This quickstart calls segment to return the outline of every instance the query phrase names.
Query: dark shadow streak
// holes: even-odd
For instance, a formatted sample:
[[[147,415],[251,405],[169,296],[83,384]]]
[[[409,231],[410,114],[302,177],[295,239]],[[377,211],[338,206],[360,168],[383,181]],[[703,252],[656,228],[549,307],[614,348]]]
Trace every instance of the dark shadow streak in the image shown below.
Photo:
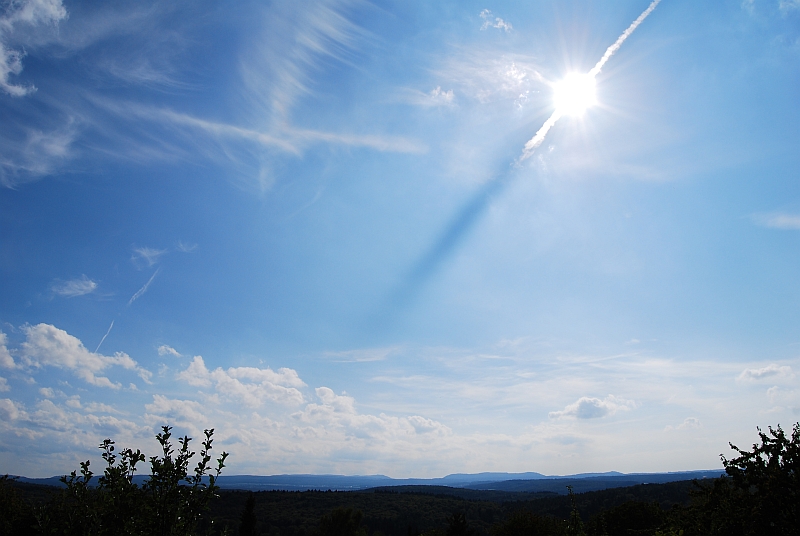
[[[484,214],[494,198],[506,188],[513,170],[509,169],[498,176],[484,184],[453,217],[435,242],[414,264],[400,283],[396,286],[383,303],[378,317],[385,321],[392,315],[391,310],[406,306],[415,299],[425,285],[430,279],[452,255],[457,247]]]

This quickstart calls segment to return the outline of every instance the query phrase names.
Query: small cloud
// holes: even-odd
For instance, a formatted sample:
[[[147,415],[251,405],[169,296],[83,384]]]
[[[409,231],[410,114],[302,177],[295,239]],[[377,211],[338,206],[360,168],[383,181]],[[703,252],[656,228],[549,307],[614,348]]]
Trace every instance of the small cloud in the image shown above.
[[[759,369],[746,369],[738,376],[737,380],[742,381],[749,380],[753,381],[758,380],[777,377],[782,378],[793,378],[794,374],[789,366],[780,366],[776,364],[772,364]]]
[[[454,89],[444,90],[438,85],[437,87],[428,92],[410,89],[405,92],[406,94],[402,97],[404,101],[416,106],[431,108],[432,107],[455,106],[455,98]]]
[[[0,377],[0,392],[5,392],[10,390],[10,386],[8,384],[6,379],[2,377]]]
[[[780,0],[779,4],[779,8],[785,15],[788,11],[800,9],[800,0]]]
[[[182,356],[178,351],[171,347],[167,345],[162,345],[158,347],[158,352],[159,356],[163,356],[170,355],[178,358]]]
[[[55,392],[52,388],[48,388],[46,387],[44,388],[40,388],[39,391],[40,395],[46,398],[54,398],[55,396]]]
[[[192,252],[198,248],[198,244],[194,243],[188,243],[180,241],[176,245],[177,250],[181,252],[188,253]]]
[[[161,250],[147,247],[135,248],[132,258],[134,262],[142,261],[146,262],[148,267],[157,263],[160,257],[168,252],[166,249]]]
[[[770,213],[768,214],[755,214],[751,216],[752,220],[758,225],[764,227],[786,230],[800,230],[800,215],[796,214],[776,213]]]
[[[669,425],[665,427],[665,431],[695,429],[702,427],[700,420],[694,417],[687,417],[680,425],[676,426]]]
[[[414,429],[416,434],[452,435],[452,430],[448,427],[439,422],[420,416],[414,415],[407,418],[408,422]]]
[[[430,100],[436,105],[451,105],[454,97],[454,93],[452,89],[446,91],[442,90],[440,86],[438,86],[429,93]]]
[[[492,20],[493,16],[492,12],[488,9],[484,9],[478,14],[484,21],[480,29],[483,31],[490,27],[493,28],[504,30],[505,32],[509,32],[513,30],[512,24],[506,22],[502,18],[496,17]]]
[[[610,395],[604,399],[600,399],[591,397],[582,397],[574,403],[567,406],[561,411],[551,412],[547,415],[551,418],[558,419],[565,417],[570,417],[580,419],[590,419],[599,418],[612,415],[619,411],[626,411],[635,407],[635,402],[631,400],[626,400]]]
[[[98,286],[96,282],[90,279],[85,275],[83,275],[79,278],[67,281],[57,281],[51,284],[51,290],[56,294],[60,296],[70,298],[89,294],[95,291]]]
[[[390,347],[386,348],[365,349],[334,352],[327,352],[323,355],[327,357],[339,358],[337,360],[341,362],[364,362],[381,361],[398,352],[401,347]]]
[[[778,386],[771,386],[766,392],[768,399],[773,406],[773,409],[778,411],[788,409],[797,414],[800,410],[800,390],[782,388]]]
[[[119,414],[123,414],[123,412],[118,410],[115,408],[106,404],[96,402],[92,402],[83,407],[87,413],[98,413]]]

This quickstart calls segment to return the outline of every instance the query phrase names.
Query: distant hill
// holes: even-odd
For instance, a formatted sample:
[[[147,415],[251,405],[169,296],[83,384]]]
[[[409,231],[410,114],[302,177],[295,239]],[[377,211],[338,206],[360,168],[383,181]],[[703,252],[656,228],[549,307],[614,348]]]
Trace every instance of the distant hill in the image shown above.
[[[715,478],[725,473],[721,470],[662,473],[645,473],[625,474],[617,472],[580,474],[561,476],[549,476],[534,472],[520,473],[508,473],[490,472],[471,474],[453,474],[441,478],[423,479],[396,479],[381,475],[369,475],[361,476],[300,474],[263,476],[253,475],[220,476],[217,482],[221,488],[254,491],[271,491],[275,490],[296,491],[316,490],[355,491],[376,488],[386,488],[402,486],[434,486],[489,491],[541,493],[551,493],[566,494],[568,484],[577,492],[592,491],[651,483],[663,483],[696,479]],[[27,483],[60,486],[59,477],[35,479],[20,477],[18,481]],[[142,484],[147,475],[136,475],[135,482]]]

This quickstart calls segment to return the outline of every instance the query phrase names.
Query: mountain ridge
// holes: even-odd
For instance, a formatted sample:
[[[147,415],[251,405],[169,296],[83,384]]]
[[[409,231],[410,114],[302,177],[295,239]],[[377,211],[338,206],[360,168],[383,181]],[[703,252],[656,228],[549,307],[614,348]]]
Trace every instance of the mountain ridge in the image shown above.
[[[223,489],[255,491],[306,491],[311,490],[356,491],[369,489],[414,486],[444,486],[454,488],[516,492],[545,492],[566,493],[566,486],[572,486],[576,492],[592,491],[639,484],[672,482],[684,480],[715,478],[725,473],[723,469],[655,473],[623,473],[615,471],[600,473],[582,473],[570,475],[546,475],[535,472],[516,473],[494,472],[470,473],[456,473],[437,478],[393,478],[383,475],[292,474],[266,475],[222,475],[217,480],[217,484]],[[55,476],[46,478],[17,477],[18,481],[28,483],[61,486],[60,477]],[[134,475],[134,483],[143,484],[148,475]]]

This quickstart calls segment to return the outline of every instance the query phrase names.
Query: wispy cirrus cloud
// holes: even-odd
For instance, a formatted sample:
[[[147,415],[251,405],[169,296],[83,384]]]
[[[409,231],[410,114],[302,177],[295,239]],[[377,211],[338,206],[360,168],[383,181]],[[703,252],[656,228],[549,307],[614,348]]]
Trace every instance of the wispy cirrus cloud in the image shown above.
[[[367,133],[332,131],[294,126],[289,121],[265,121],[256,126],[210,119],[168,108],[145,105],[134,102],[118,102],[102,98],[93,98],[92,102],[104,112],[116,117],[120,124],[127,125],[129,131],[118,133],[118,147],[109,150],[121,158],[150,159],[156,161],[195,161],[199,159],[225,166],[232,171],[230,178],[248,187],[256,186],[260,192],[269,190],[276,180],[271,171],[271,162],[284,157],[299,157],[315,146],[328,145],[370,149],[380,152],[414,154],[422,154],[428,151],[428,145],[414,138],[383,133]]]
[[[90,279],[85,275],[83,275],[79,278],[66,281],[57,281],[51,284],[51,290],[57,295],[68,298],[76,297],[92,293],[97,289],[98,285],[95,281]]]
[[[323,144],[365,148],[378,151],[419,154],[428,151],[427,145],[415,139],[384,132],[338,132],[293,122],[291,113],[299,97],[315,94],[314,76],[330,62],[349,63],[358,53],[359,45],[373,38],[352,20],[356,11],[367,4],[361,0],[304,0],[299,7],[296,2],[278,1],[266,7],[253,6],[252,17],[264,19],[247,39],[253,44],[240,54],[240,110],[231,117],[221,119],[182,109],[180,105],[144,105],[139,102],[122,102],[104,92],[102,86],[79,92],[64,87],[65,95],[44,95],[53,124],[45,125],[33,116],[20,119],[2,144],[6,149],[0,157],[0,183],[8,187],[51,174],[61,165],[81,156],[74,149],[75,141],[93,138],[92,147],[108,158],[128,159],[140,163],[151,161],[205,161],[226,166],[228,180],[266,192],[274,182],[275,159],[302,155],[307,148]],[[188,48],[199,21],[192,17],[181,17],[182,7],[167,8],[156,4],[133,8],[103,9],[94,14],[77,6],[62,39],[56,40],[60,48],[85,55],[83,65],[89,68],[91,75],[113,86],[118,78],[141,89],[188,91],[190,75],[176,66],[180,51]],[[120,42],[104,48],[123,51],[111,58],[89,45],[114,39]],[[137,51],[136,59],[128,58],[128,49]],[[30,130],[29,125],[39,121],[39,128]],[[161,47],[145,45],[152,41]]]
[[[0,143],[4,150],[0,157],[0,185],[11,189],[19,184],[45,176],[55,171],[70,158],[73,145],[78,136],[77,120],[69,115],[62,121],[53,120],[35,127],[28,125],[22,126],[11,124],[6,125],[4,131],[0,133]]]
[[[242,55],[240,69],[246,95],[255,110],[263,110],[262,120],[283,122],[287,120],[298,97],[312,93],[312,74],[327,61],[346,62],[360,43],[369,39],[369,34],[351,20],[350,12],[365,4],[360,0],[303,0],[299,2],[283,1],[273,3],[261,13],[262,21],[260,34],[253,36],[253,46]]]
[[[157,263],[162,256],[169,252],[167,249],[159,249],[147,247],[134,248],[132,259],[135,263],[140,262],[144,262],[149,267]]]
[[[410,104],[424,108],[435,107],[450,107],[455,105],[455,95],[453,89],[443,90],[441,86],[437,86],[428,93],[417,90],[407,90],[402,97],[404,101]]]
[[[178,241],[178,242],[176,247],[178,251],[185,253],[190,253],[196,250],[199,244],[193,243],[188,242]]]
[[[102,106],[121,115],[129,117],[133,116],[167,126],[179,126],[202,132],[220,142],[241,141],[251,142],[263,148],[271,148],[290,155],[300,156],[304,147],[312,143],[323,142],[348,146],[372,148],[381,151],[407,153],[418,153],[426,151],[426,146],[415,140],[397,136],[374,134],[362,134],[339,132],[329,132],[312,129],[294,127],[287,123],[280,123],[260,129],[200,118],[192,115],[165,108],[157,108],[130,103],[113,103],[105,101]]]
[[[363,349],[332,352],[325,352],[325,357],[333,358],[338,361],[347,362],[363,362],[382,361],[402,350],[400,346],[394,346],[392,347]]]
[[[777,213],[769,213],[755,214],[751,216],[753,222],[760,226],[777,229],[792,230],[800,230],[800,214],[796,214],[776,212]]]
[[[520,54],[513,54],[491,49],[464,48],[455,50],[432,74],[442,86],[454,88],[458,95],[474,100],[481,104],[496,102],[512,102],[518,108],[525,105],[533,92],[546,88],[548,84],[534,59]]]
[[[159,356],[165,356],[169,355],[175,357],[183,357],[178,351],[171,347],[167,345],[160,345],[157,350]]]

